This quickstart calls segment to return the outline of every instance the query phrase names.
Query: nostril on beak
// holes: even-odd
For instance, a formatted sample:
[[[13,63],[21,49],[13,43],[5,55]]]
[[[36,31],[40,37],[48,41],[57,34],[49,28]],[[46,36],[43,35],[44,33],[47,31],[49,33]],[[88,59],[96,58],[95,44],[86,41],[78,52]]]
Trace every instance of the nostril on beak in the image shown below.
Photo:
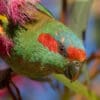
[[[81,67],[76,65],[72,62],[70,62],[66,67],[65,71],[64,72],[65,76],[72,81],[74,81],[79,77],[80,69]]]

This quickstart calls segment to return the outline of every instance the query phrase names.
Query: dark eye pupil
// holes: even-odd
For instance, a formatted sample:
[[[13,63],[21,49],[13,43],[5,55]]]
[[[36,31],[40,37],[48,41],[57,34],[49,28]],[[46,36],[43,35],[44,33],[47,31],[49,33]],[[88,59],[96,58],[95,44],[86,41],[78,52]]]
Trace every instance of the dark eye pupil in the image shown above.
[[[63,45],[61,48],[60,46],[60,50],[63,51],[64,49]]]
[[[58,42],[59,45],[58,50],[59,48],[59,52],[62,56],[66,57],[67,55],[66,54],[66,50],[64,46],[61,42]]]

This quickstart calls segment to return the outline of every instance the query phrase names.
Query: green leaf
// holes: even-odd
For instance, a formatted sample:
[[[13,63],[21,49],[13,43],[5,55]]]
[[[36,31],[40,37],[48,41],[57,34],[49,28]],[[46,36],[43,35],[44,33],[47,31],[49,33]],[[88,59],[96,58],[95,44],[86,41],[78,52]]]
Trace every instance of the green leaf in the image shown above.
[[[51,17],[53,17],[52,13],[46,8],[41,4],[40,3],[36,5],[37,9],[43,12]]]
[[[72,8],[69,16],[70,18],[70,22],[69,26],[76,34],[77,32],[79,36],[82,37],[82,33],[87,27],[88,20],[89,16],[90,7],[92,0],[76,0],[74,5],[72,5],[72,7],[70,8]]]
[[[79,82],[78,81],[72,82],[63,75],[57,74],[53,74],[53,77],[56,77],[54,78],[61,82],[67,87],[74,92],[81,95],[85,96],[87,99],[88,100],[98,100],[97,97],[93,91],[91,91],[88,89],[83,85]]]

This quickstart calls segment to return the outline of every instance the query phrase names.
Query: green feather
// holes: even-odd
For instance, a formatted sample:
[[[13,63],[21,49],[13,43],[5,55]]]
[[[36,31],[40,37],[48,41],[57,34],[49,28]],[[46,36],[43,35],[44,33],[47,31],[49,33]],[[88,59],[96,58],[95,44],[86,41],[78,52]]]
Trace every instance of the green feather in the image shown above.
[[[41,4],[39,2],[36,6],[37,9],[50,16],[53,17],[52,13]]]
[[[57,41],[61,41],[63,37],[64,38],[65,38],[64,44],[65,46],[66,47],[70,45],[72,45],[75,47],[80,48],[84,50],[84,48],[82,42],[71,30],[61,23],[56,20],[52,17],[51,13],[48,12],[42,5],[38,5],[38,9],[39,9],[36,14],[37,20],[35,21],[31,21],[31,23],[27,23],[23,26],[24,28],[21,27],[14,31],[16,32],[16,33],[13,39],[14,43],[15,44],[13,50],[12,48],[11,58],[6,58],[6,60],[13,70],[18,73],[21,74],[25,75],[31,78],[35,78],[45,76],[52,73],[64,73],[65,67],[66,69],[68,62],[69,64],[69,60],[58,53],[55,53],[48,50],[49,49],[45,47],[40,43],[38,41],[38,36],[42,33],[48,33],[52,35]],[[57,32],[58,34],[58,35],[56,34]]]

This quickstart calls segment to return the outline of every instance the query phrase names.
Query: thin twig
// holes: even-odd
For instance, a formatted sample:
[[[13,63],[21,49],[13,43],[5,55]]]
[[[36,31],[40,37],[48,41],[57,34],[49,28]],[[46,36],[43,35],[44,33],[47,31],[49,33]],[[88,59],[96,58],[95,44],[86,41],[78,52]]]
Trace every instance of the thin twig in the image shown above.
[[[62,8],[60,21],[64,23],[66,22],[67,16],[66,18],[67,6],[67,0],[62,0]]]
[[[18,98],[18,100],[22,100],[21,97],[20,92],[16,85],[14,84],[12,80],[9,82],[12,84],[16,91],[17,95],[16,95]]]
[[[93,63],[91,67],[90,68],[89,73],[88,71],[90,80],[92,80],[99,74],[100,74],[99,66],[100,64],[100,51],[98,51],[94,53],[87,59],[87,64],[88,64],[93,61]],[[88,85],[86,81],[86,79],[83,83],[86,85]]]
[[[89,75],[90,79],[92,79],[96,77],[100,72],[99,68],[100,60],[99,59],[95,59],[95,60],[92,66],[91,65],[91,69],[89,71]]]
[[[92,54],[91,55],[87,60],[87,64],[88,63],[94,60],[95,59],[100,59],[100,51],[98,51]]]
[[[7,85],[8,90],[10,93],[13,99],[14,100],[22,100],[21,97],[19,89],[17,87],[11,79],[10,77],[8,84]],[[17,75],[12,72],[11,73],[11,77],[13,77],[15,75]],[[13,92],[15,91],[16,93]],[[13,90],[14,88],[15,90]]]

